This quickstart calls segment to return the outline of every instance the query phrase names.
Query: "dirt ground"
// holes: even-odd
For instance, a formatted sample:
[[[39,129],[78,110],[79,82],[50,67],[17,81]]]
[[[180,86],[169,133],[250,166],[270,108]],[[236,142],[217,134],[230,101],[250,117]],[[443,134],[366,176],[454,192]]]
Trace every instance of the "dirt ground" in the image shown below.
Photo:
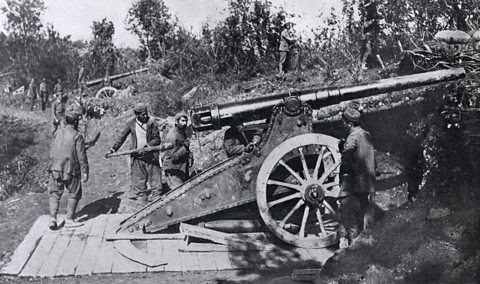
[[[385,206],[379,206],[373,241],[360,237],[350,248],[338,252],[325,266],[317,283],[478,283],[480,278],[478,272],[480,256],[478,240],[480,236],[478,203],[480,199],[478,188],[465,183],[450,191],[438,196],[420,196],[419,200],[413,203],[405,203],[405,192],[400,188],[380,194]],[[22,240],[38,216],[48,213],[47,194],[44,187],[46,178],[45,168],[51,139],[44,135],[50,126],[50,114],[39,111],[29,112],[2,107],[0,113],[14,116],[26,124],[31,124],[35,137],[34,144],[25,149],[26,153],[36,157],[39,161],[29,174],[37,178],[39,188],[20,193],[0,202],[0,267],[6,264],[14,250]],[[104,155],[112,145],[114,138],[130,115],[126,113],[115,118],[108,117],[104,119],[91,121],[88,128],[90,135],[98,131],[102,133],[96,145],[88,150],[89,161],[91,166],[91,177],[84,187],[84,194],[80,204],[77,216],[107,214],[134,211],[127,199],[129,192],[129,181],[126,158],[105,159]],[[137,274],[127,275],[105,275],[85,277],[72,277],[52,279],[28,279],[12,277],[0,277],[0,282],[23,283],[37,282],[44,283],[250,283],[297,283],[290,280],[291,269],[285,268],[277,271],[252,271],[238,270],[213,272]],[[60,214],[65,214],[65,199],[61,206]],[[389,202],[395,206],[388,206]]]

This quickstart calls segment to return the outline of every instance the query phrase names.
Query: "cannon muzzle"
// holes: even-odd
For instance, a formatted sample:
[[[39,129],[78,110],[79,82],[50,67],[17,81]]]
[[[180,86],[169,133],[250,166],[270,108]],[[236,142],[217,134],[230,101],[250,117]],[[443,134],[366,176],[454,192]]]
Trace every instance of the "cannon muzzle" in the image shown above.
[[[344,86],[326,87],[288,92],[276,93],[269,95],[246,100],[215,105],[195,107],[192,110],[192,125],[198,131],[203,131],[215,129],[219,129],[224,126],[254,121],[264,119],[269,117],[274,106],[288,102],[290,98],[295,97],[299,102],[307,103],[316,109],[345,101],[367,97],[389,92],[396,91],[460,79],[465,77],[465,70],[462,68],[454,68],[456,69],[443,70],[390,78],[366,83]]]

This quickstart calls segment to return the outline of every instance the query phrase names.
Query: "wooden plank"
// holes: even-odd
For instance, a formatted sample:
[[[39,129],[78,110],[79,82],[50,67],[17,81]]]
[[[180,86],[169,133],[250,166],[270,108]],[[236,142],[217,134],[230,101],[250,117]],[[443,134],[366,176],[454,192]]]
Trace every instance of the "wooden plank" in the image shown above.
[[[330,251],[330,250],[326,248],[321,248],[323,249],[313,249],[308,251],[314,261],[316,261],[321,265],[325,264],[325,263],[334,253]]]
[[[113,258],[115,254],[115,250],[112,242],[108,242],[103,238],[100,249],[99,253],[99,257],[96,263],[92,273],[110,273],[112,268]],[[105,230],[105,235],[111,234],[117,229],[120,222],[124,217],[121,215],[107,215],[106,219],[107,218]]]
[[[0,272],[0,274],[9,275],[16,275],[20,273],[23,268],[33,252],[37,246],[48,225],[49,219],[49,215],[42,215],[37,219],[28,233],[24,239],[17,248],[14,252],[10,261],[7,265],[4,266]]]
[[[292,273],[291,274],[291,280],[296,281],[314,281],[320,277],[322,269],[320,268],[310,268],[306,269],[294,269]]]
[[[266,269],[267,267],[265,260],[260,256],[259,251],[244,251],[245,259],[250,263],[257,269]]]
[[[200,264],[199,262],[198,253],[192,252],[184,253],[186,252],[178,252],[178,248],[181,244],[181,243],[185,241],[181,240],[178,240],[177,243],[177,252],[178,258],[182,260],[182,271],[194,271],[201,270]]]
[[[254,268],[254,264],[251,262],[249,260],[245,252],[239,251],[236,252],[233,252],[229,253],[229,257],[231,261],[233,270],[234,269],[239,269]]]
[[[116,240],[118,241],[113,241],[115,249],[114,258],[112,266],[112,273],[144,272],[146,272],[146,265],[142,263],[151,264],[155,264],[159,265],[165,263],[164,261],[160,260],[155,261],[155,260],[152,256],[148,256],[145,252],[143,252],[132,244],[130,240]],[[140,263],[134,260],[142,261]]]
[[[182,271],[182,263],[183,259],[180,258],[178,250],[178,241],[174,240],[165,240],[163,244],[163,256],[168,263],[165,267],[165,271]]]
[[[37,247],[34,252],[29,259],[19,275],[23,277],[35,277],[43,264],[46,258],[53,246],[56,240],[58,235],[58,231],[54,231],[47,229],[41,239]]]
[[[147,267],[147,272],[161,272],[165,271],[165,267],[168,263],[169,262],[164,256],[163,252],[163,248],[164,240],[147,240],[149,241],[145,241],[147,250],[147,253],[151,255],[156,255],[165,259],[166,263],[165,265],[161,265],[154,267]]]
[[[226,245],[232,245],[232,243],[240,243],[242,244],[246,242],[253,243],[258,242],[259,245],[263,245],[265,240],[267,239],[267,235],[264,233],[225,233],[197,226],[181,223],[180,226],[180,231],[183,235],[188,236],[199,238]]]
[[[75,275],[91,275],[95,266],[96,261],[99,256],[100,248],[105,230],[107,218],[107,215],[100,215],[93,219],[92,220],[93,222],[88,238],[87,237],[85,248],[79,260],[79,262],[75,271]]]
[[[122,240],[182,240],[184,237],[184,235],[179,233],[175,234],[135,234],[120,233],[116,234],[110,234],[106,236],[105,237],[107,241]]]
[[[74,275],[77,265],[85,247],[87,238],[91,228],[93,221],[86,221],[83,226],[77,228],[71,229],[73,232],[68,246],[62,256],[58,266],[57,265],[55,276],[69,276]]]
[[[204,252],[196,254],[198,255],[198,257],[201,271],[215,270],[218,270],[218,268],[215,257],[215,252]]]
[[[65,251],[68,246],[70,239],[73,234],[73,230],[68,230],[64,228],[59,231],[56,240],[51,250],[45,259],[44,263],[37,274],[38,276],[43,277],[51,277],[55,276],[57,266]]]
[[[227,252],[215,252],[214,255],[216,262],[217,266],[217,270],[229,270],[233,269],[233,266]]]

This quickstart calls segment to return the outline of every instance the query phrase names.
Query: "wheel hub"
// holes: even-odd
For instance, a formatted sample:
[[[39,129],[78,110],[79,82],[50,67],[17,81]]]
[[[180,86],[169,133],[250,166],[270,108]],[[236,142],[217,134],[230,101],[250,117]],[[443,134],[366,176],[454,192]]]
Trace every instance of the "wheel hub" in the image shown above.
[[[308,204],[316,206],[319,204],[321,204],[325,196],[324,193],[323,189],[320,185],[316,184],[312,184],[307,186],[302,197]]]

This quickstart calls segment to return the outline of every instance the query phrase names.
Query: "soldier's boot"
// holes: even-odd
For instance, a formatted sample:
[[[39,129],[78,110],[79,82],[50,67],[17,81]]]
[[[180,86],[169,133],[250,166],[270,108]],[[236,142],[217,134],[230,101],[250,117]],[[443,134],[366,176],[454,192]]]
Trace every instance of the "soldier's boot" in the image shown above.
[[[67,212],[65,222],[65,228],[73,228],[83,226],[83,223],[80,223],[74,220],[74,215],[79,201],[76,199],[68,199],[67,208]]]
[[[50,218],[49,225],[48,225],[51,230],[53,230],[57,229],[57,214],[59,207],[59,200],[55,195],[54,197],[53,195],[49,197],[49,204]]]

